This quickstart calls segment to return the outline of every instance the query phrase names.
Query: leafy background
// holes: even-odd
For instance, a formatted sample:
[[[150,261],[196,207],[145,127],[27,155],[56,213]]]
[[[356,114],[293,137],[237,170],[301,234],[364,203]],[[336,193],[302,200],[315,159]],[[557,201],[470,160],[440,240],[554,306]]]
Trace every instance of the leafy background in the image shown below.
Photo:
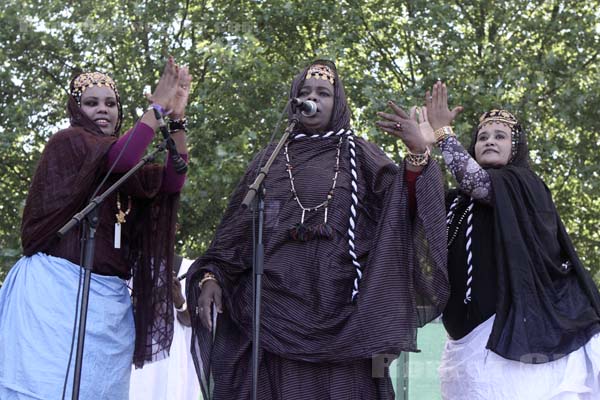
[[[452,104],[466,106],[454,129],[465,144],[479,113],[492,107],[505,107],[519,116],[528,132],[534,168],[548,184],[578,251],[596,279],[600,281],[599,189],[600,139],[600,23],[600,1],[456,1],[416,0],[324,1],[320,0],[172,1],[66,1],[4,0],[0,13],[0,281],[20,254],[19,225],[28,185],[43,146],[53,131],[66,126],[65,109],[67,84],[75,69],[106,71],[116,79],[125,108],[126,126],[131,126],[144,105],[143,88],[156,83],[168,54],[190,67],[195,79],[189,107],[191,167],[182,198],[178,252],[195,258],[206,248],[220,219],[228,197],[250,158],[267,143],[284,107],[291,76],[317,56],[336,60],[351,102],[357,132],[381,145],[398,160],[403,146],[374,127],[375,112],[383,109],[391,97],[405,106],[420,103],[425,89],[439,77],[449,83]]]

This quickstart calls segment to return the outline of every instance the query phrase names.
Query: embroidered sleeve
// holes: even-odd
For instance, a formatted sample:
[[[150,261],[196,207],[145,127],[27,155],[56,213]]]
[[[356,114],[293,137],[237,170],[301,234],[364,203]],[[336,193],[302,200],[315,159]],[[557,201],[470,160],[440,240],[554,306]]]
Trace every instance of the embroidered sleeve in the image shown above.
[[[454,136],[449,136],[441,142],[440,147],[444,160],[446,164],[457,181],[461,192],[472,197],[478,201],[491,205],[493,198],[493,193],[490,176],[471,156]]]

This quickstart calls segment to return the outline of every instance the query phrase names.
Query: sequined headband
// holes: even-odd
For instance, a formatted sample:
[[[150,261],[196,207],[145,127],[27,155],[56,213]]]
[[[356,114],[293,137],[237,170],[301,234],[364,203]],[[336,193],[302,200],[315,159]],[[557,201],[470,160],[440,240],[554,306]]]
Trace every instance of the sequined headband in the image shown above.
[[[479,119],[478,130],[480,129],[485,125],[493,123],[499,123],[507,125],[511,131],[511,161],[515,157],[518,151],[518,145],[521,139],[521,127],[517,119],[509,111],[497,109],[493,109],[481,115]]]
[[[306,79],[312,78],[325,80],[329,81],[333,86],[335,82],[335,74],[332,69],[328,66],[320,64],[314,64],[308,69],[305,80]]]
[[[116,96],[119,97],[118,91],[115,83],[113,79],[109,76],[105,74],[98,72],[92,72],[88,73],[83,73],[76,77],[73,82],[73,86],[71,89],[71,94],[77,101],[79,104],[82,95],[85,91],[87,89],[93,86],[102,87],[108,87],[114,91]]]
[[[493,109],[481,115],[479,119],[478,129],[485,125],[496,122],[505,124],[510,127],[518,125],[518,120],[509,112],[505,110]]]

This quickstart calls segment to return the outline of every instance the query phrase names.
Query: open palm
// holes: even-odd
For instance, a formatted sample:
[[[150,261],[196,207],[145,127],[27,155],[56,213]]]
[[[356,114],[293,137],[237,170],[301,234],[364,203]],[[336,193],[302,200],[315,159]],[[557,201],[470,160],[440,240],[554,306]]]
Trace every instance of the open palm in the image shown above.
[[[179,70],[179,74],[178,85],[176,91],[174,95],[171,103],[172,111],[172,118],[177,119],[183,118],[185,115],[185,109],[187,105],[188,100],[190,91],[190,86],[192,78],[187,67],[180,67]]]

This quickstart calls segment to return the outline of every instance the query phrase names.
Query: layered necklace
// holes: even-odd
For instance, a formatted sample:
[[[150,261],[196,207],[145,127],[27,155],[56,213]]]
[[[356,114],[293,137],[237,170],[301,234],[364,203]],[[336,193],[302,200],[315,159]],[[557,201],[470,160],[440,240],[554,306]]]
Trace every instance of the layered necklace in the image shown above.
[[[451,249],[450,248],[456,238],[461,227],[464,219],[471,210],[473,205],[469,205],[460,216],[456,224],[452,234],[450,234],[450,229],[453,224],[455,217],[454,211],[447,222],[447,236],[448,238],[447,249]]]
[[[339,167],[341,148],[343,137],[340,135],[336,150],[336,156],[331,188],[328,192],[324,201],[313,207],[308,207],[304,206],[298,194],[294,183],[295,179],[293,175],[293,167],[290,160],[288,148],[289,140],[285,143],[284,149],[284,153],[286,161],[286,167],[290,181],[291,191],[294,199],[302,211],[300,222],[290,227],[288,232],[291,239],[301,241],[308,241],[317,238],[322,238],[331,239],[333,236],[333,229],[328,223],[328,208],[333,197],[339,173]],[[316,211],[324,207],[324,218],[323,223],[315,225],[308,226],[304,223],[306,213]]]

